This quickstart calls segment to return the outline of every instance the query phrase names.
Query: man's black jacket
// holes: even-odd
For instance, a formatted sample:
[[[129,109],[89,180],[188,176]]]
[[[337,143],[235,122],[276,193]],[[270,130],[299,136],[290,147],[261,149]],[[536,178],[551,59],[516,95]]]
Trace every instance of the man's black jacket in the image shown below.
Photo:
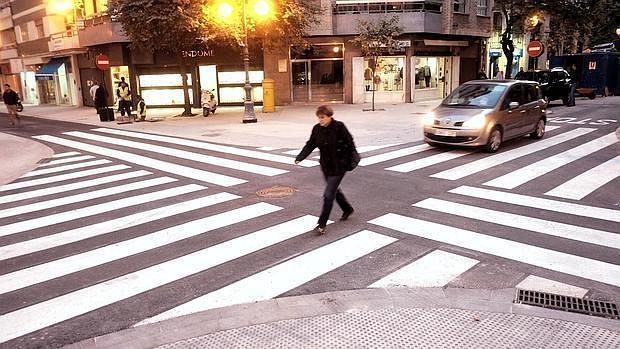
[[[351,150],[354,146],[353,138],[343,123],[333,119],[330,124],[324,127],[317,123],[313,128],[309,139],[304,147],[296,158],[296,161],[301,161],[307,157],[317,146],[320,151],[320,163],[323,173],[328,176],[333,176],[342,175],[347,171],[347,167]]]

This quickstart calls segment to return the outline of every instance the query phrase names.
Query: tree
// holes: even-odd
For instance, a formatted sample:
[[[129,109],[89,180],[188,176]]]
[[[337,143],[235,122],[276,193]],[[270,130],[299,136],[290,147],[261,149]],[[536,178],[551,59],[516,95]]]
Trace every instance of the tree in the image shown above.
[[[396,39],[402,33],[402,29],[398,24],[399,20],[398,17],[392,17],[390,18],[381,18],[375,21],[358,20],[356,28],[358,34],[351,42],[360,47],[363,55],[368,58],[368,63],[372,73],[372,82],[373,86],[372,93],[372,111],[375,111],[375,92],[377,85],[377,78],[376,71],[378,58],[387,54],[391,54],[396,51],[402,49],[402,44]]]
[[[200,2],[189,0],[110,0],[109,5],[110,10],[115,13],[122,26],[124,31],[131,41],[130,48],[152,52],[159,51],[172,54],[177,56],[181,72],[184,95],[184,111],[182,115],[192,115],[189,97],[186,69],[186,64],[180,52],[194,48],[203,43],[205,20]]]

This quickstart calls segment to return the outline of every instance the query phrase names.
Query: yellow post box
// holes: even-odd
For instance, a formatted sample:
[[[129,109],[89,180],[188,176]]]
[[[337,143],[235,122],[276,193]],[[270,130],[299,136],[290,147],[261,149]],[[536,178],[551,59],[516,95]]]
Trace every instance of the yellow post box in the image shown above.
[[[275,81],[272,79],[264,79],[262,83],[263,91],[263,106],[262,111],[263,113],[274,112],[276,111],[275,106]]]

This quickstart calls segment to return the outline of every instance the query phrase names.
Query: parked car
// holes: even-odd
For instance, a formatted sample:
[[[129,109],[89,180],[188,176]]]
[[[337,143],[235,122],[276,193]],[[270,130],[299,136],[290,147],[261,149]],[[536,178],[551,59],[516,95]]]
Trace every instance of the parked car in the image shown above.
[[[424,117],[424,125],[423,129],[425,142],[431,145],[450,145],[468,147],[482,146],[488,152],[496,152],[504,141],[529,134],[531,138],[538,139],[542,138],[545,132],[546,118],[546,104],[541,94],[541,89],[538,83],[529,81],[507,80],[474,80],[461,85],[443,100],[441,104]]]
[[[539,83],[542,91],[542,96],[548,103],[555,100],[562,100],[563,104],[567,106],[575,106],[573,84],[575,84],[568,71],[562,68],[554,68],[550,70],[540,70],[520,72],[515,76],[515,79],[522,80],[534,81]]]

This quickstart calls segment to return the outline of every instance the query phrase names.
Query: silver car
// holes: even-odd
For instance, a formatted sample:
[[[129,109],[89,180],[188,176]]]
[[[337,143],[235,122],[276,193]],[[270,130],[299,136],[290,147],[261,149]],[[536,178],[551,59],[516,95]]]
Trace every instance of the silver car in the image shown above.
[[[460,86],[444,99],[442,103],[431,112],[424,117],[424,141],[431,145],[452,145],[468,147],[484,147],[486,152],[496,152],[502,143],[507,140],[529,134],[531,138],[538,139],[544,137],[546,121],[546,105],[542,97],[540,88],[537,82],[508,80],[474,80]]]

